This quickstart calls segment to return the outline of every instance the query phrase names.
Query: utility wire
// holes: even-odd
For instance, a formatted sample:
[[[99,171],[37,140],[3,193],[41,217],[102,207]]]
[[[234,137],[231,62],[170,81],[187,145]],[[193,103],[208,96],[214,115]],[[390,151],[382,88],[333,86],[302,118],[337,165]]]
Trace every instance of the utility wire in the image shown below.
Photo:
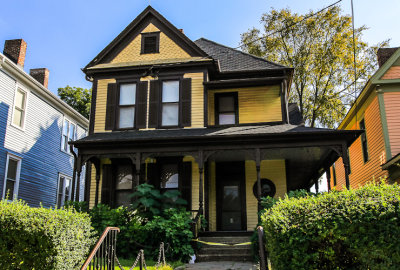
[[[354,13],[354,11],[353,0],[351,0],[352,21],[353,39],[353,56],[354,74],[354,97],[355,107],[355,111],[356,129],[357,127],[358,119],[357,104],[357,74],[356,57],[356,53],[355,34]]]
[[[338,4],[344,0],[339,0],[327,6],[316,12],[304,17],[299,21],[293,23],[285,27],[268,34],[264,35],[261,37],[251,41],[243,43],[237,47],[233,48],[234,49],[238,49],[244,46],[244,45],[248,45],[258,41],[275,34],[278,33],[283,32],[283,31],[292,27],[320,13]],[[353,23],[353,27],[354,29],[354,25]]]

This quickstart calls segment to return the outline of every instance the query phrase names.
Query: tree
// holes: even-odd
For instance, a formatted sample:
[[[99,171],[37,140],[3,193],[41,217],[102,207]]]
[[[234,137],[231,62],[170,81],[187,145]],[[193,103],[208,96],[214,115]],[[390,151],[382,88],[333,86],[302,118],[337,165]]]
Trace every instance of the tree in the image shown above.
[[[58,88],[58,94],[61,99],[84,116],[84,117],[89,118],[90,113],[91,99],[91,94],[92,90],[91,89],[87,89],[76,87],[70,87],[68,84],[66,87],[62,88]]]
[[[376,46],[371,47],[361,40],[363,31],[367,29],[365,26],[355,29],[356,71],[356,80],[354,79],[352,21],[350,16],[342,15],[339,7],[335,6],[321,12],[314,16],[312,11],[304,15],[292,13],[290,9],[272,10],[262,16],[263,31],[253,28],[241,35],[242,49],[250,53],[287,66],[295,68],[291,88],[291,94],[289,98],[291,102],[297,102],[306,124],[312,127],[321,126],[332,128],[343,119],[347,110],[354,100],[355,96],[375,70],[377,66],[376,52],[379,47],[387,45],[388,41],[384,41]],[[355,93],[354,88],[355,82],[359,88]]]

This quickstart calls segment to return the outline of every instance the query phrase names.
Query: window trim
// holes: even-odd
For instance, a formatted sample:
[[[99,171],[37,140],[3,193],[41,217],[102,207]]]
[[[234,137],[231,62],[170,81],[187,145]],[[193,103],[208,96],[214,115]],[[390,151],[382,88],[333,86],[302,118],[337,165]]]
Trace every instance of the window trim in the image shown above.
[[[63,133],[65,121],[68,121],[68,133],[67,131],[68,136],[67,145],[70,140],[69,135],[69,129],[71,124],[74,125],[75,129],[74,130],[74,138],[71,140],[76,140],[77,136],[77,123],[76,123],[72,121],[67,117],[64,116],[63,119],[61,133],[61,151],[67,154],[72,155],[72,154],[70,151],[70,147],[67,147],[67,151],[64,150],[63,139],[64,134]]]
[[[182,77],[166,77],[164,78],[159,78],[161,86],[160,88],[159,99],[159,103],[158,128],[165,129],[182,128],[183,126],[181,122],[182,122]],[[178,125],[173,125],[163,126],[162,123],[162,113],[163,105],[164,103],[169,104],[174,104],[178,103]],[[163,90],[163,83],[167,81],[178,81],[179,85],[179,94],[178,92],[179,97],[179,101],[177,102],[162,102]]]
[[[141,33],[141,54],[152,54],[159,53],[160,51],[160,32],[158,31],[159,32],[155,32]],[[154,52],[144,52],[145,44],[145,37],[156,37],[156,51]]]
[[[11,117],[11,121],[10,125],[22,131],[25,131],[26,123],[26,119],[28,106],[29,96],[30,91],[27,91],[29,90],[18,83],[16,83],[14,94],[13,103],[12,113]],[[19,125],[14,124],[14,119],[15,109],[16,103],[15,105],[16,99],[16,95],[18,90],[20,90],[25,93],[25,101],[23,113],[22,126],[17,126]]]
[[[6,162],[4,179],[2,195],[2,199],[6,199],[5,198],[6,187],[8,170],[9,160],[10,158],[18,162],[17,165],[16,179],[15,180],[14,192],[12,196],[12,200],[14,200],[18,198],[19,184],[20,183],[21,169],[22,157],[16,155],[9,152],[7,154]]]
[[[136,111],[138,96],[138,90],[139,80],[135,79],[137,80],[119,80],[117,83],[117,89],[116,106],[115,104],[116,109],[115,114],[116,114],[115,119],[114,130],[135,130],[137,125],[136,122]],[[136,85],[135,96],[135,104],[133,105],[121,105],[119,104],[120,96],[120,86],[123,84],[134,84]],[[120,116],[119,109],[124,107],[128,108],[130,107],[134,107],[134,112],[133,127],[121,128],[119,128],[119,118]]]
[[[219,92],[215,93],[214,94],[214,121],[216,126],[235,126],[239,124],[239,116],[238,97],[238,92]],[[228,124],[220,125],[219,122],[219,113],[220,115],[219,108],[219,98],[222,97],[230,97],[231,95],[234,99],[235,117],[235,123],[233,124]]]
[[[65,204],[65,180],[63,184],[62,195],[61,205],[58,205],[58,198],[59,194],[60,182],[61,177],[64,177],[64,179],[69,179],[71,184],[71,187],[68,196],[69,200],[71,199],[72,191],[72,185],[73,187],[72,179],[73,181],[72,177],[67,175],[63,173],[58,173],[58,180],[57,184],[56,195],[55,206],[58,208],[60,208],[64,206]]]
[[[364,130],[364,133],[360,135],[360,140],[362,152],[364,164],[368,162],[370,159],[368,143],[367,132],[365,122],[365,118],[362,118],[359,122],[359,126],[361,130],[361,124],[362,122],[364,127],[362,130]],[[365,143],[365,150],[364,147],[364,141]]]

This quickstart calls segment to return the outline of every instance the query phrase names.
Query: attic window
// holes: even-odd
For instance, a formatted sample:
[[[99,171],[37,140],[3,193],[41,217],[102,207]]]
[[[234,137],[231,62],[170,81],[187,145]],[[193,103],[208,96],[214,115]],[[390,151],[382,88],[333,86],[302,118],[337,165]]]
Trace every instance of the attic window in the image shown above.
[[[141,53],[144,54],[159,53],[159,39],[160,33],[158,32],[154,32],[156,33],[143,33],[142,36],[141,49]]]

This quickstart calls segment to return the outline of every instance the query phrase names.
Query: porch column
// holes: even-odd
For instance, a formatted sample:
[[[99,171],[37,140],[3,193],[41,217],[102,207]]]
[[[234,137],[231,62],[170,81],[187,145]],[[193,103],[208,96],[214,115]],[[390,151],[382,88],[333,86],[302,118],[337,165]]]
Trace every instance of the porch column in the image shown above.
[[[317,179],[315,185],[315,189],[317,195],[319,191],[319,179]]]
[[[349,179],[350,169],[350,165],[348,153],[348,148],[346,143],[342,144],[342,157],[345,173],[346,188],[349,189],[350,189],[350,183]]]
[[[332,191],[331,190],[331,185],[330,180],[331,182],[331,177],[330,168],[328,168],[324,171],[326,172],[327,184],[328,188],[328,192]]]
[[[82,168],[79,168],[77,171],[76,192],[75,197],[75,201],[79,201],[80,193],[80,179]]]
[[[73,168],[72,187],[71,194],[71,200],[74,201],[75,201],[75,189],[76,185],[75,185],[77,169],[77,156],[75,152],[74,151],[73,146],[74,145],[70,144],[70,151],[73,155],[74,159]]]
[[[137,154],[136,152],[135,167],[135,190],[136,190],[140,182],[140,175],[141,171],[140,173],[141,165],[141,154],[139,151]]]
[[[99,192],[100,176],[100,161],[96,160],[96,161],[92,163],[95,165],[96,175],[95,180],[96,178],[96,184],[95,201],[95,205],[98,205],[99,197]]]
[[[204,167],[203,152],[204,151],[200,150],[198,155],[199,155],[198,163],[199,169],[199,212],[200,214],[204,214],[203,203],[203,193],[204,195],[203,186],[203,177]]]
[[[257,181],[257,193],[258,207],[258,211],[262,210],[261,209],[261,179],[260,175],[261,163],[261,157],[260,150],[258,147],[255,151],[256,163]]]

